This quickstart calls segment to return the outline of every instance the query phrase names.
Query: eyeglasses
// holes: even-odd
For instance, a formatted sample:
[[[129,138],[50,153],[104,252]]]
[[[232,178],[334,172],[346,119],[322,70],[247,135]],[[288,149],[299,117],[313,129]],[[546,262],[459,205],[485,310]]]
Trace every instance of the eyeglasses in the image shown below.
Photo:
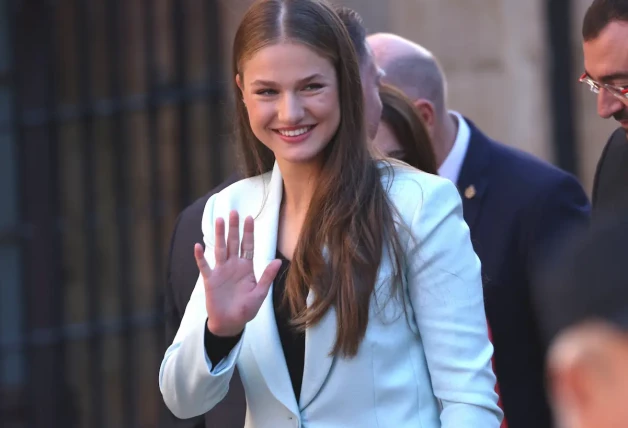
[[[589,85],[591,91],[597,94],[603,89],[609,92],[609,93],[625,102],[628,98],[628,87],[620,87],[607,84],[600,83],[595,81],[589,77],[585,72],[579,79],[580,83],[585,83]]]

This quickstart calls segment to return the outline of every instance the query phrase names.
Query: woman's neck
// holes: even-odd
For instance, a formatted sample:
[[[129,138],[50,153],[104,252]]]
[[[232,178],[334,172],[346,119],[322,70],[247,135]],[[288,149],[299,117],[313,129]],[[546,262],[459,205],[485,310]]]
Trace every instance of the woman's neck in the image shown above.
[[[313,195],[320,171],[320,165],[294,164],[281,163],[279,166],[283,179],[284,191],[282,203],[285,212],[298,215],[305,215]]]

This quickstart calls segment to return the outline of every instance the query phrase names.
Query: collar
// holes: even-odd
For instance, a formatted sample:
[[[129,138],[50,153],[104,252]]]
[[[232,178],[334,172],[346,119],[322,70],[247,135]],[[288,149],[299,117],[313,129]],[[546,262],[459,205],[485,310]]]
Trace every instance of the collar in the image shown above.
[[[455,111],[449,111],[449,114],[453,116],[457,120],[458,126],[457,135],[451,150],[438,170],[439,175],[448,179],[454,183],[457,183],[467,151],[469,145],[470,135],[470,128],[466,121],[461,114]]]
[[[472,230],[481,210],[483,199],[489,185],[489,173],[491,161],[492,141],[479,130],[471,120],[464,118],[470,130],[470,135],[468,149],[464,159],[463,165],[458,178],[457,185],[463,200],[463,210],[465,220]]]

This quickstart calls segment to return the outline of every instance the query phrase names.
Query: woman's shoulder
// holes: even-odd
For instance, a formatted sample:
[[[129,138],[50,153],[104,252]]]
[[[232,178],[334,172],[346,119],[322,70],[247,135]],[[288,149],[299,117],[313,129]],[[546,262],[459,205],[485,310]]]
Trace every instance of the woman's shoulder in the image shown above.
[[[440,189],[445,188],[456,190],[456,186],[448,179],[432,174],[424,172],[404,163],[396,161],[378,161],[383,185],[391,196],[395,194],[400,193],[412,196],[419,194],[431,193]]]
[[[271,171],[264,174],[236,181],[210,197],[206,204],[204,216],[210,215],[212,217],[216,217],[228,215],[229,211],[236,210],[239,212],[246,207],[253,207],[257,205],[256,202],[262,202],[270,182],[271,176]]]
[[[382,183],[391,201],[403,217],[415,215],[417,211],[447,203],[460,204],[461,200],[456,186],[448,179],[418,170],[404,163],[391,161],[379,161]]]

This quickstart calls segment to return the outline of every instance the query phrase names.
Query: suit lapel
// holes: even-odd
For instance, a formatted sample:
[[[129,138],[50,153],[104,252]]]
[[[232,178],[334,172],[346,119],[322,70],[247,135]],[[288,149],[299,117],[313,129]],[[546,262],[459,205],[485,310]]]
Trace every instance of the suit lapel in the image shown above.
[[[335,358],[330,355],[336,336],[336,312],[332,307],[319,322],[306,330],[304,367],[301,394],[298,406],[294,393],[277,328],[271,288],[257,315],[247,326],[247,338],[265,382],[275,397],[295,414],[310,404],[320,391],[329,374]],[[272,175],[267,187],[267,196],[260,214],[255,221],[255,241],[254,266],[255,276],[259,280],[268,263],[276,258],[279,214],[283,191],[283,181],[276,163]],[[311,291],[307,300],[308,307],[313,301],[314,295]]]
[[[483,199],[486,193],[489,183],[487,172],[487,168],[490,161],[489,140],[471,121],[465,118],[470,128],[470,139],[469,144],[461,170],[457,185],[463,201],[463,209],[464,219],[471,230],[476,221],[481,210]]]
[[[274,311],[272,286],[257,315],[247,326],[246,340],[250,345],[259,368],[266,384],[276,399],[295,414],[299,413],[297,404],[278,333]],[[276,163],[269,181],[265,183],[263,206],[259,214],[255,219],[255,230],[254,234],[255,246],[254,258],[253,262],[255,275],[258,280],[270,262],[276,258],[276,250],[279,214],[283,191],[283,181]]]
[[[320,322],[306,330],[304,369],[300,401],[300,408],[304,409],[310,404],[320,391],[331,370],[335,357],[331,354],[336,337],[336,313],[332,306],[320,321]],[[310,291],[307,301],[309,307],[315,298],[314,293]]]

